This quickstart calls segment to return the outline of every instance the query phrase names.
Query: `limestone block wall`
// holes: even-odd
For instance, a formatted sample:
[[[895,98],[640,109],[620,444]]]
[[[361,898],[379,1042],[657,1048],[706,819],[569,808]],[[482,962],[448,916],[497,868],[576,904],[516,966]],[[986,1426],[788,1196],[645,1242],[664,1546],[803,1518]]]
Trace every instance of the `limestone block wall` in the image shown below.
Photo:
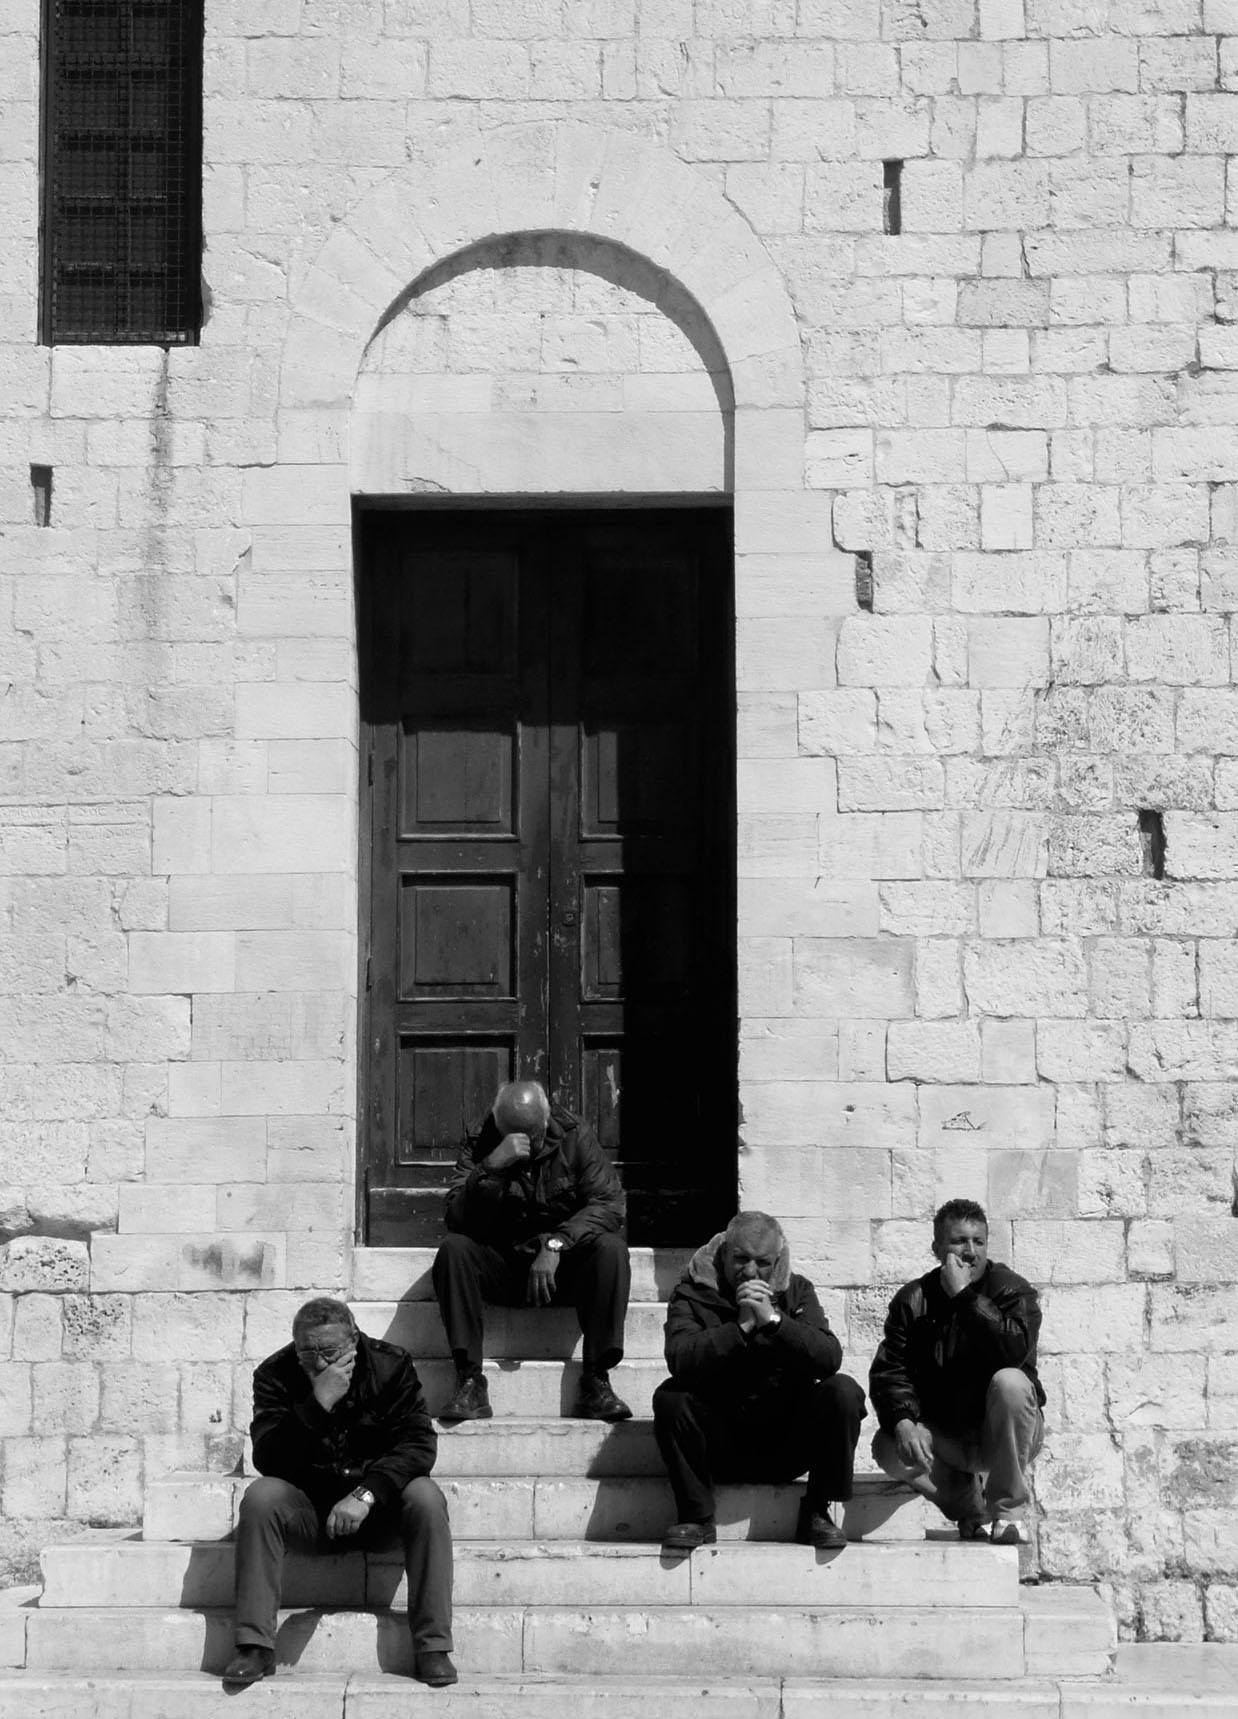
[[[197,349],[48,348],[38,345],[38,0],[0,0],[0,821],[0,1506],[12,1559],[47,1533],[136,1519],[146,1476],[236,1458],[252,1361],[279,1342],[303,1294],[346,1287],[356,1172],[357,770],[351,495],[733,492],[736,552],[742,1196],[782,1214],[863,1372],[892,1286],[926,1267],[926,1218],[949,1192],[987,1201],[999,1254],[1044,1286],[1051,1437],[1037,1477],[1043,1573],[1106,1582],[1128,1633],[1238,1639],[1238,964],[1238,724],[1232,615],[1238,607],[1238,7],[1233,0],[382,0],[206,0],[205,267],[209,311]],[[50,522],[40,524],[30,467],[52,468]]]

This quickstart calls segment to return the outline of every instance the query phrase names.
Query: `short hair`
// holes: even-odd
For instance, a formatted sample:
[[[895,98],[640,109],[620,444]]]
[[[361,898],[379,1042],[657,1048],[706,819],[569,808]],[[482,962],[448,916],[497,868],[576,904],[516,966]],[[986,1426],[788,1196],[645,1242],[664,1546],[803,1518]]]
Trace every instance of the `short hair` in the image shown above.
[[[497,1091],[492,1107],[492,1114],[497,1125],[507,1130],[527,1131],[529,1127],[545,1128],[550,1120],[551,1104],[545,1089],[540,1083],[532,1081],[513,1081],[502,1084]]]
[[[351,1331],[356,1331],[355,1319],[348,1305],[340,1300],[327,1297],[316,1297],[306,1302],[297,1310],[292,1323],[294,1338],[297,1333],[331,1325],[340,1325]]]
[[[775,1218],[763,1211],[749,1210],[738,1213],[729,1223],[724,1234],[724,1241],[726,1245],[744,1244],[751,1247],[760,1245],[768,1240],[773,1240],[780,1251],[786,1239],[781,1226]]]
[[[986,1212],[978,1202],[964,1198],[956,1198],[946,1201],[936,1212],[933,1222],[933,1232],[935,1241],[939,1239],[946,1225],[954,1222],[965,1221],[983,1224],[987,1232],[989,1226]]]

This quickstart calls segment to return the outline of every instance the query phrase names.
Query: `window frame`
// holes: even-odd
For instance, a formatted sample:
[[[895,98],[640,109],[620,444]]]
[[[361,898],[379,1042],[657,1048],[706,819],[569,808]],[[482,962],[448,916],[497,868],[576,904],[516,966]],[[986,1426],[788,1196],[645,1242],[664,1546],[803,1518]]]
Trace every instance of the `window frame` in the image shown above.
[[[89,132],[88,125],[71,126],[64,121],[66,83],[57,38],[58,15],[75,0],[41,0],[40,224],[39,341],[47,345],[198,345],[203,321],[202,265],[203,83],[205,0],[167,0],[167,10],[185,15],[180,77],[175,79],[170,55],[162,70],[163,84],[170,91],[176,83],[181,110],[179,149],[169,140],[163,157],[179,190],[150,201],[167,213],[159,262],[145,264],[147,280],[162,296],[163,318],[134,314],[133,291],[145,267],[133,259],[132,215],[140,200],[126,193],[144,134],[129,114],[111,126],[94,127],[101,136],[114,136],[117,180],[110,203],[105,194],[97,199],[100,207],[118,211],[110,257],[96,265],[101,274],[91,315],[70,318],[63,306],[64,271],[74,265],[62,256],[65,229],[62,137],[69,131]],[[135,12],[152,9],[152,0],[93,0],[102,13],[107,7],[130,25]],[[124,62],[125,49],[116,47],[117,65]],[[130,48],[130,64],[138,64]]]

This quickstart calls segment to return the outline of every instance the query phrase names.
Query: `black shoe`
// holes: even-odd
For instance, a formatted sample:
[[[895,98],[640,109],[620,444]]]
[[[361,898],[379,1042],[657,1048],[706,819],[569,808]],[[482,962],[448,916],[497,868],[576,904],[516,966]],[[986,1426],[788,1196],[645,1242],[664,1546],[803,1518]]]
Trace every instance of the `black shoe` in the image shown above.
[[[237,1648],[235,1655],[222,1673],[222,1681],[229,1684],[246,1685],[259,1681],[275,1673],[275,1655],[273,1649],[257,1645],[245,1645]]]
[[[800,1508],[795,1537],[797,1543],[807,1545],[819,1550],[837,1550],[845,1548],[848,1542],[844,1530],[834,1522],[828,1508],[819,1511],[811,1507],[805,1501]]]
[[[439,1418],[448,1421],[475,1420],[492,1418],[493,1412],[489,1399],[487,1381],[481,1372],[458,1376],[456,1388],[450,1400],[440,1412]]]
[[[989,1538],[989,1532],[982,1518],[978,1517],[967,1517],[959,1519],[956,1525],[959,1539],[966,1542],[987,1542]]]
[[[458,1673],[449,1654],[444,1651],[427,1651],[415,1653],[413,1678],[433,1688],[439,1688],[454,1684],[458,1681]]]
[[[605,1372],[581,1373],[575,1404],[570,1417],[613,1422],[631,1419],[632,1412],[629,1406],[618,1397],[611,1387],[608,1376]]]
[[[662,1551],[675,1553],[690,1553],[702,1546],[715,1544],[717,1536],[714,1521],[704,1522],[678,1522],[670,1526],[664,1533],[662,1539]]]

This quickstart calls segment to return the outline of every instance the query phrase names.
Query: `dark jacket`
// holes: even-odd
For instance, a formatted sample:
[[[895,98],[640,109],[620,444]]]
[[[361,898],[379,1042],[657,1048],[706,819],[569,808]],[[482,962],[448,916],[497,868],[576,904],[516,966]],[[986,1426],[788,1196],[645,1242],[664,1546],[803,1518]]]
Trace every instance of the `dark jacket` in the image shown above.
[[[301,1369],[291,1343],[262,1362],[254,1372],[254,1413],[251,1429],[254,1463],[260,1473],[284,1479],[302,1488],[319,1506],[327,1509],[359,1483],[373,1490],[380,1507],[394,1503],[410,1480],[428,1474],[436,1461],[437,1441],[413,1362],[403,1348],[359,1334],[353,1378],[346,1396],[329,1414],[316,1402],[309,1377]]]
[[[446,1227],[504,1250],[536,1252],[542,1236],[560,1234],[568,1246],[604,1233],[622,1231],[626,1204],[620,1182],[591,1128],[557,1103],[552,1110],[543,1144],[532,1158],[495,1173],[481,1164],[503,1138],[490,1114],[478,1132],[464,1142],[446,1204]]]
[[[831,1331],[811,1281],[790,1271],[788,1251],[784,1249],[771,1280],[774,1305],[783,1317],[776,1326],[762,1328],[745,1337],[738,1324],[738,1309],[722,1278],[719,1259],[723,1238],[718,1234],[695,1253],[672,1293],[665,1325],[665,1357],[673,1379],[708,1400],[715,1400],[733,1410],[754,1410],[773,1418],[813,1382],[834,1375],[841,1365],[842,1347]]]
[[[1036,1349],[1041,1317],[1037,1291],[1008,1267],[990,1261],[980,1279],[951,1299],[945,1292],[937,1268],[901,1288],[890,1303],[882,1340],[870,1370],[869,1393],[883,1430],[891,1432],[902,1418],[932,1423],[951,1431],[975,1428],[983,1421],[986,1390],[995,1372],[1006,1367],[1021,1368],[1034,1383],[1039,1404],[1046,1400],[1036,1372]]]

